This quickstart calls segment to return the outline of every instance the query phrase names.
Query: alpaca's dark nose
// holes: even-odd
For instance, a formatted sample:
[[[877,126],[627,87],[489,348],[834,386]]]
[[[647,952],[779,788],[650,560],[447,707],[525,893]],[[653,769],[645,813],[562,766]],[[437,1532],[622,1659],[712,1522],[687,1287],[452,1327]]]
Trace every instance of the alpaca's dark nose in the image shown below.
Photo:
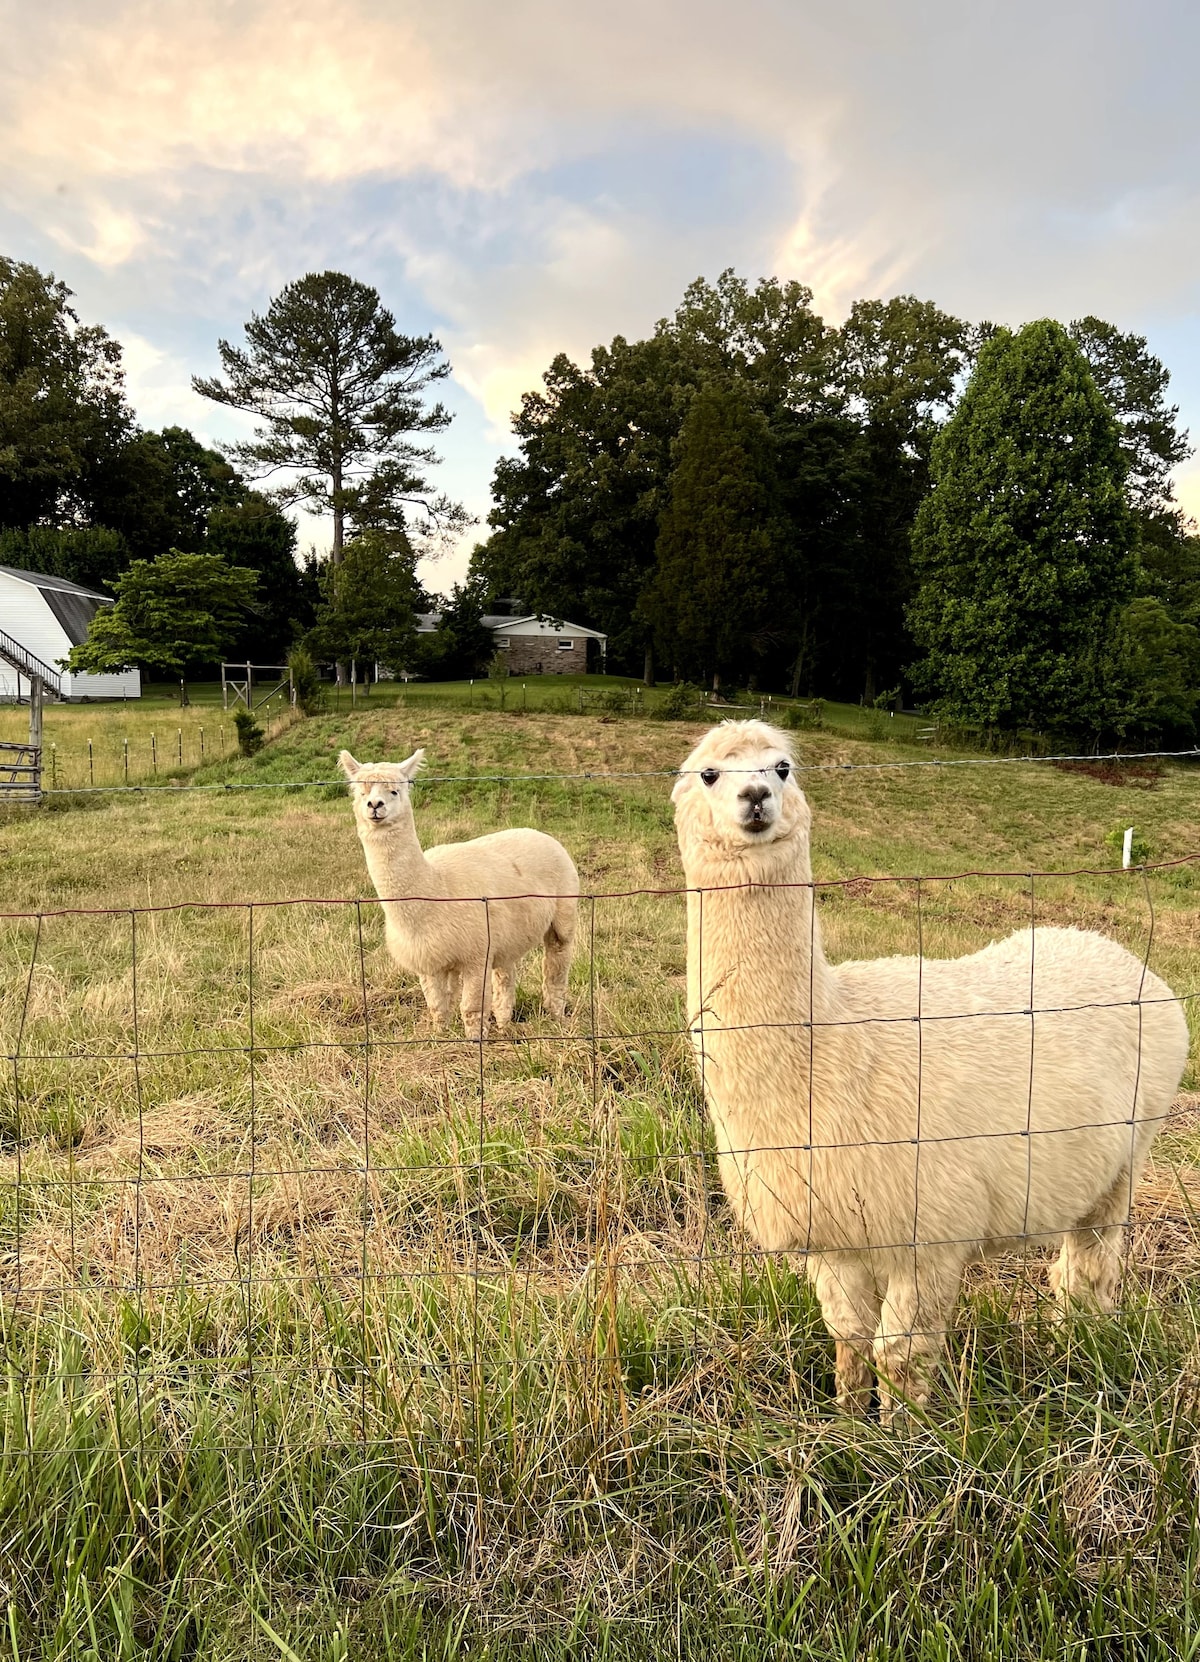
[[[739,793],[740,799],[755,807],[760,806],[770,794],[770,788],[764,784],[751,783],[744,786]]]

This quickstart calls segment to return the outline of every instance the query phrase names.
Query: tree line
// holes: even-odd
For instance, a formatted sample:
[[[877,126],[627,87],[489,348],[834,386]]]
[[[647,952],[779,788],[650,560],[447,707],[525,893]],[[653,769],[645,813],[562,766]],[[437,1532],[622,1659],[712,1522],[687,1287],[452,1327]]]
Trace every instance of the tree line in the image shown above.
[[[938,712],[981,725],[1099,733],[1191,734],[1200,686],[1200,545],[1172,497],[1169,471],[1190,452],[1167,395],[1168,373],[1143,340],[1095,317],[1013,331],[963,321],[915,297],[857,301],[839,328],[821,320],[804,285],[767,279],[752,286],[729,270],[714,283],[698,280],[648,338],[595,347],[586,366],[558,355],[513,420],[518,452],[496,466],[490,537],[475,550],[469,582],[484,604],[515,595],[531,608],[570,616],[609,633],[609,662],[630,672],[864,700],[915,695]]]
[[[26,264],[0,258],[0,563],[50,571],[118,596],[74,658],[78,669],[135,661],[174,675],[226,655],[276,662],[294,642],[339,667],[376,659],[436,676],[474,673],[490,649],[481,614],[515,607],[567,617],[607,633],[610,665],[631,673],[870,701],[916,698],[928,709],[978,726],[1165,738],[1193,734],[1200,686],[1200,544],[1171,495],[1170,472],[1189,452],[1163,367],[1141,338],[1094,317],[1009,330],[964,321],[915,297],[857,301],[840,327],[826,324],[798,282],[699,279],[646,339],[597,346],[584,366],[560,354],[512,419],[516,450],[495,468],[490,533],[446,603],[427,595],[416,578],[417,560],[462,532],[468,516],[434,486],[435,438],[450,418],[434,394],[450,368],[435,338],[402,334],[375,289],[332,271],[291,282],[245,325],[245,344],[217,343],[221,374],[193,381],[200,395],[255,418],[254,435],[217,453],[180,427],[140,430],[124,394],[119,343],[77,317],[66,285]],[[290,510],[302,504],[332,519],[332,548],[298,563]],[[439,629],[417,639],[415,615],[440,610]]]
[[[100,671],[134,661],[176,677],[228,657],[277,662],[297,643],[344,669],[353,659],[403,662],[415,649],[415,612],[434,604],[416,581],[417,559],[466,522],[466,514],[430,482],[437,456],[429,441],[451,418],[428,391],[450,371],[436,339],[402,334],[374,289],[337,272],[310,274],[287,287],[245,325],[245,346],[217,343],[223,374],[192,383],[200,395],[257,418],[254,436],[217,452],[180,427],[139,429],[125,393],[120,346],[101,326],[81,323],[66,285],[28,264],[0,257],[0,564],[49,573],[116,595],[117,605],[98,614],[87,642],[72,653],[72,668]],[[286,511],[301,504],[332,518],[332,549],[296,560],[296,529]]]

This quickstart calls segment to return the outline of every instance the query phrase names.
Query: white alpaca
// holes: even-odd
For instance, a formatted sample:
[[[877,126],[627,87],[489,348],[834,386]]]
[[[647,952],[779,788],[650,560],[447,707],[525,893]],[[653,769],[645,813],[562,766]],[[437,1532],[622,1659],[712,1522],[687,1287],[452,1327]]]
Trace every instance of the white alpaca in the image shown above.
[[[1063,1242],[1050,1281],[1060,1301],[1112,1308],[1132,1188],[1180,1081],[1188,1052],[1187,1024],[1172,991],[1125,948],[1099,934],[1040,926],[953,961],[899,957],[831,965],[824,955],[813,897],[809,846],[810,816],[785,735],[758,721],[726,722],[705,735],[685,763],[672,797],[688,892],[688,1009],[699,1070],[715,1130],[724,1187],[740,1222],[765,1250],[802,1250],[836,1349],[837,1396],[843,1410],[862,1413],[870,1401],[872,1356],[885,1418],[904,1400],[924,1404],[967,1262],[1025,1240]]]
[[[372,881],[385,911],[388,953],[402,970],[417,975],[436,1026],[449,1025],[457,998],[467,1035],[483,1037],[490,1012],[503,1030],[512,1019],[517,964],[540,943],[544,943],[543,1002],[550,1015],[563,1016],[576,926],[579,883],[573,860],[557,840],[535,829],[511,829],[422,851],[416,832],[408,789],[426,754],[421,749],[401,763],[360,764],[345,750],[338,761],[350,781],[357,827]]]

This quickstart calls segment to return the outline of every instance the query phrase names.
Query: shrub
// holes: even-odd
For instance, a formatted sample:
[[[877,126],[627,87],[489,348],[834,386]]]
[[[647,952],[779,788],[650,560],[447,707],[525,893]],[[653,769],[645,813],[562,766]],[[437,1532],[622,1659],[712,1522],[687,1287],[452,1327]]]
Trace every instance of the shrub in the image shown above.
[[[315,661],[305,647],[297,645],[289,652],[287,662],[292,676],[296,705],[304,716],[318,715],[326,707],[326,696],[320,680]]]
[[[894,724],[887,712],[881,709],[870,708],[865,713],[865,727],[866,737],[872,741],[881,741],[888,737],[893,729]]]
[[[699,689],[687,682],[678,682],[670,687],[659,703],[657,713],[664,720],[685,720],[695,716],[699,711],[700,702]]]
[[[780,725],[789,730],[820,730],[823,726],[824,699],[816,698],[784,707],[778,718]]]
[[[240,753],[245,756],[252,756],[262,749],[266,735],[250,710],[240,708],[234,711],[233,719],[236,730]]]
[[[1151,858],[1152,852],[1149,842],[1135,830],[1131,846],[1130,862],[1132,866],[1146,864]],[[1123,852],[1124,838],[1126,827],[1122,825],[1114,828],[1108,832],[1104,840],[1106,849],[1112,852],[1115,864],[1120,864]]]

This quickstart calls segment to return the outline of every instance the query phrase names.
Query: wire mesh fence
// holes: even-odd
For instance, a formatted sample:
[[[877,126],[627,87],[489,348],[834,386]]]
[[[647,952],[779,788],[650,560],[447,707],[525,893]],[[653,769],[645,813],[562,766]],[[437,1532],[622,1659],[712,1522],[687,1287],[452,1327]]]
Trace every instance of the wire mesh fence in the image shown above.
[[[580,1464],[627,1471],[644,1456],[646,1415],[703,1416],[713,1394],[784,1421],[825,1412],[835,1387],[821,1315],[803,1289],[803,1258],[818,1251],[836,1280],[847,1268],[811,1230],[829,1184],[886,1167],[908,1191],[907,1230],[832,1243],[870,1258],[970,1247],[990,1234],[986,1217],[961,1239],[941,1222],[948,1146],[986,1173],[993,1144],[1019,1147],[1026,1175],[1022,1224],[1003,1228],[1005,1256],[976,1278],[1015,1307],[1022,1345],[1042,1343],[1057,1319],[1038,1264],[1059,1237],[1087,1220],[1046,1214],[1056,1168],[1090,1158],[1090,1133],[1115,1129],[1131,1141],[1123,1205],[1094,1225],[1122,1259],[1125,1300],[1177,1302],[1200,1264],[1200,1182],[1170,1143],[1194,1109],[1139,1100],[1142,1025],[1165,1000],[1150,971],[1164,954],[1177,998],[1193,1011],[1198,989],[1180,974],[1190,955],[1162,938],[1154,895],[1200,855],[1101,879],[1138,894],[1138,923],[1121,925],[1144,970],[1132,996],[1039,999],[1032,953],[1030,997],[992,1008],[931,1006],[919,964],[986,940],[997,924],[1063,922],[1062,884],[1087,872],[860,878],[806,885],[813,922],[874,906],[894,947],[916,955],[915,1000],[847,1020],[823,1015],[812,994],[797,1015],[749,1014],[737,1027],[767,1059],[754,1138],[712,1142],[701,1087],[733,1025],[690,1005],[684,982],[684,890],[677,887],[584,893],[568,1017],[549,1019],[522,984],[513,1026],[486,1039],[433,1029],[419,996],[389,969],[374,901],[322,899],[46,911],[4,915],[2,1271],[4,1348],[26,1451],[51,1457],[74,1416],[103,1418],[123,1450],[206,1446],[259,1458],[299,1435],[429,1461],[512,1463],[521,1416],[552,1422]],[[1011,1025],[1028,1074],[1019,1121],[948,1128],[924,1104],[937,1031]],[[830,1134],[812,1114],[823,1046],[849,1026],[903,1033],[916,1085],[899,1133],[860,1119]],[[1131,1013],[1139,1039],[1131,1095],[1112,1119],[1081,1109],[1056,1125],[1042,1106],[1043,1042],[1065,1023],[1095,1023],[1114,1010]],[[789,1171],[787,1254],[774,1253],[737,1195],[741,1165],[766,1154]],[[1158,1158],[1139,1191],[1134,1150],[1147,1118],[1161,1120]],[[779,1111],[785,1092],[809,1108],[802,1134]],[[1096,1070],[1112,1068],[1098,1024]],[[492,909],[504,901],[438,901]]]

